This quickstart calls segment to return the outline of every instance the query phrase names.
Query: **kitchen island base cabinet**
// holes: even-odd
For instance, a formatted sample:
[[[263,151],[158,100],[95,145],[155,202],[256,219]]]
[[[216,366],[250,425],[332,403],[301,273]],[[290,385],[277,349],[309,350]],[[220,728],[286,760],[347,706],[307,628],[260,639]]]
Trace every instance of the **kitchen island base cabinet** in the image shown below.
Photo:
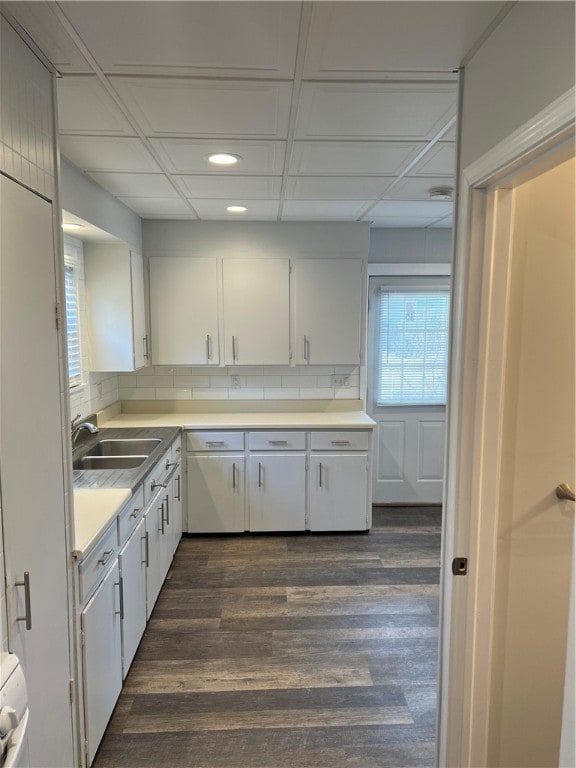
[[[244,455],[208,455],[187,456],[187,467],[188,532],[196,533],[212,533],[243,532],[245,528],[244,501],[244,485],[245,463]]]
[[[264,454],[251,454],[249,458],[249,530],[257,532],[270,531],[305,531],[306,485],[306,456],[302,454]]]
[[[356,455],[313,454],[310,459],[309,488],[310,531],[330,531],[361,530],[369,528],[367,517],[367,482],[369,467],[367,454]]]
[[[91,765],[122,687],[121,632],[121,583],[117,561],[82,612],[81,621],[83,656],[83,673],[84,707],[87,764]]]
[[[122,635],[122,661],[123,679],[127,675],[146,625],[146,540],[145,521],[142,519],[135,530],[119,553],[120,574],[122,578],[123,602]]]

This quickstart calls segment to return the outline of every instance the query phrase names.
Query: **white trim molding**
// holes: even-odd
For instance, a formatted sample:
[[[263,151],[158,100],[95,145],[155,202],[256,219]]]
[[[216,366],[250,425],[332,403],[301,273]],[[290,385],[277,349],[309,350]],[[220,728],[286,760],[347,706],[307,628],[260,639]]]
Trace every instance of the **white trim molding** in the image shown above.
[[[451,276],[451,263],[368,263],[368,276],[397,276],[401,277],[408,276]]]

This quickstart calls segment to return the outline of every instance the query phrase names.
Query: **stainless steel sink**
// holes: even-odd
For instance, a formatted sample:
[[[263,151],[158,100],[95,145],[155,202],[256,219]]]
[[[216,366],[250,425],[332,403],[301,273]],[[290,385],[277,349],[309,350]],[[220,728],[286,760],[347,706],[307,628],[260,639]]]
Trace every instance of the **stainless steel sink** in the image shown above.
[[[84,455],[87,457],[117,457],[148,456],[157,446],[162,441],[158,438],[150,439],[111,438],[101,440],[91,449]]]
[[[132,469],[137,467],[147,460],[148,455],[108,455],[100,456],[86,455],[74,461],[72,468],[82,470],[99,470],[122,469]]]

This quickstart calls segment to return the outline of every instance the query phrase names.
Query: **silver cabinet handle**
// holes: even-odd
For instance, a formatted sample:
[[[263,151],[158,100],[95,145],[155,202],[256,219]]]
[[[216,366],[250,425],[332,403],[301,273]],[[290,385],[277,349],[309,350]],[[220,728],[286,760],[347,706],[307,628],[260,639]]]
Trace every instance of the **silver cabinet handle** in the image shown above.
[[[23,577],[23,581],[15,582],[15,586],[24,586],[25,608],[25,616],[16,618],[16,621],[24,621],[26,630],[28,631],[32,629],[31,603],[30,580],[30,576],[28,571],[25,571]]]
[[[350,441],[348,440],[332,440],[330,445],[341,446],[348,446],[350,445]]]
[[[236,362],[237,358],[237,338],[236,336],[232,336],[232,348],[233,362]]]
[[[151,491],[153,491],[157,488],[167,488],[167,484],[163,483],[159,483],[157,482],[153,479],[151,482]]]
[[[258,467],[258,486],[259,488],[262,487],[262,466],[261,462],[259,462]]]
[[[143,535],[142,539],[145,543],[145,560],[141,562],[145,563],[146,568],[150,567],[149,566],[149,533],[150,532],[146,531],[144,537]]]
[[[115,582],[115,586],[119,586],[119,610],[114,612],[115,615],[119,615],[121,620],[124,620],[124,599],[123,582],[123,578],[119,576],[119,582]]]
[[[237,464],[233,463],[232,468],[232,487],[234,491],[236,488],[236,465]]]
[[[130,517],[132,518],[136,518],[139,514],[141,512],[141,508],[134,508],[134,510],[130,513]]]
[[[104,565],[107,563],[111,556],[114,550],[109,550],[104,552],[102,556],[98,561],[99,564]]]
[[[206,340],[206,357],[209,362],[212,358],[212,350],[211,335],[207,333]]]
[[[176,462],[170,462],[170,461],[167,457],[165,464],[165,469],[167,470],[171,468],[169,467],[175,467],[179,464]]]
[[[176,499],[177,501],[181,501],[181,475],[179,474],[176,478],[177,488]]]
[[[321,461],[319,464],[319,487],[322,488],[323,484],[323,465]]]
[[[160,526],[158,529],[161,533],[163,536],[165,532],[164,523],[164,503],[163,501],[158,509],[160,513]]]
[[[144,351],[143,355],[144,359],[149,360],[149,350],[148,339],[148,335],[145,335],[143,338]]]
[[[166,525],[168,526],[170,523],[169,502],[169,495],[167,494],[165,498],[166,508]]]
[[[210,447],[219,447],[224,446],[226,445],[225,441],[206,441],[206,444]]]
[[[270,445],[279,446],[287,446],[289,441],[285,440],[270,440],[268,441]]]
[[[558,485],[555,492],[558,499],[564,500],[575,501],[576,499],[574,491],[568,483],[562,483]]]
[[[310,361],[310,344],[309,339],[305,334],[304,339],[304,359],[307,363],[308,362]]]

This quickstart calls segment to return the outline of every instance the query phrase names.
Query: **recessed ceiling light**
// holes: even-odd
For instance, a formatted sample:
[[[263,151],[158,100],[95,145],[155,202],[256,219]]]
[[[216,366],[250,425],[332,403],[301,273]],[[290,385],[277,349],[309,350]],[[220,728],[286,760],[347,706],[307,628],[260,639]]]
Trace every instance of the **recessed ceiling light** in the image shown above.
[[[431,200],[451,201],[453,196],[453,191],[451,187],[439,187],[437,188],[433,188],[429,190],[429,195]]]
[[[62,229],[65,231],[73,231],[84,228],[83,227],[83,225],[75,223],[68,223],[64,222],[63,224],[62,222]]]
[[[226,210],[230,213],[236,213],[234,214],[244,213],[248,210],[245,206],[235,205],[230,205],[232,206],[227,206]]]
[[[229,153],[213,153],[208,158],[209,162],[216,165],[224,165],[222,166],[232,165],[236,164],[241,158],[237,155]]]

